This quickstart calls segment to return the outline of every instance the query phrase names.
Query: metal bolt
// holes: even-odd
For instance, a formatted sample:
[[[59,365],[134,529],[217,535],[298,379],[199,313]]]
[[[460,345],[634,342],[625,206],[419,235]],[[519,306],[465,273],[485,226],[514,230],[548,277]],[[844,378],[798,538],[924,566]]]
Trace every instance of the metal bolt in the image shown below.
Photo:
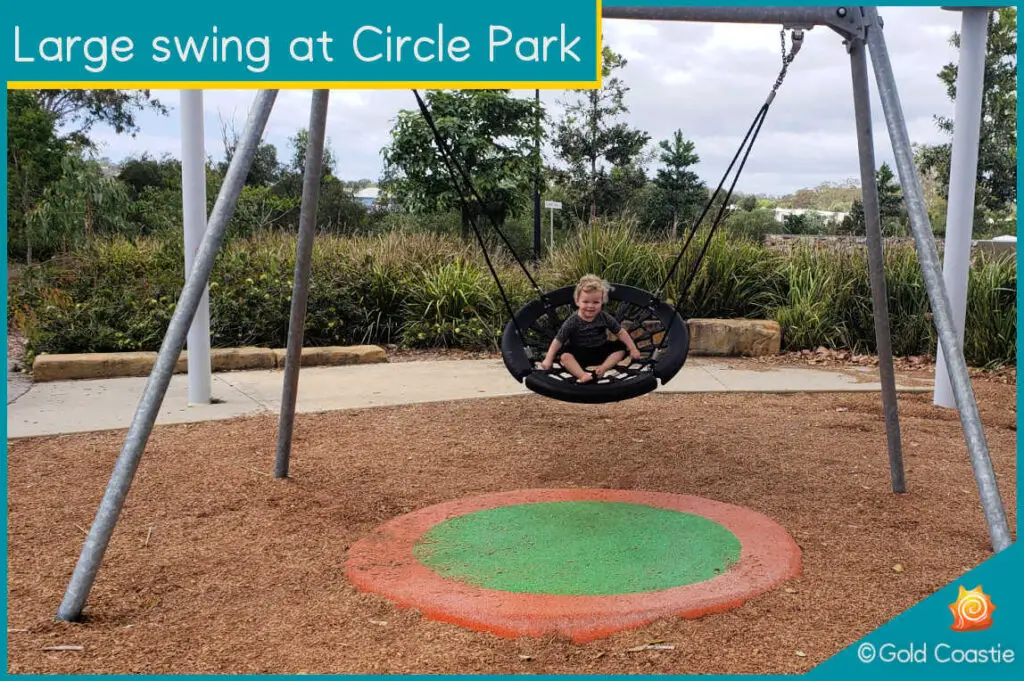
[[[841,7],[836,10],[836,12],[838,17],[843,18],[847,15],[847,10],[845,7]]]

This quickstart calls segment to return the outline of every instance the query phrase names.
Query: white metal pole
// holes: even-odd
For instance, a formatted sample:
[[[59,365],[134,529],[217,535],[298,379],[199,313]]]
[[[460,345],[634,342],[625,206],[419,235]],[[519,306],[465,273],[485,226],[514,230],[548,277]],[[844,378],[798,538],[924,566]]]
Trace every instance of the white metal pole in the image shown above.
[[[951,154],[945,245],[943,260],[943,277],[950,301],[954,326],[960,346],[963,344],[975,201],[975,187],[978,163],[981,114],[987,37],[988,8],[960,8],[962,19],[954,121],[954,132]],[[934,404],[948,408],[957,408],[941,343],[937,349]]]
[[[549,209],[550,217],[549,238],[550,242],[550,249],[553,253],[554,244],[553,235],[553,222],[554,208]]]
[[[202,90],[181,90],[182,181],[183,221],[186,277],[192,268],[207,225],[204,127]],[[205,287],[187,337],[189,404],[209,404],[211,400],[211,381],[209,297],[209,286]]]

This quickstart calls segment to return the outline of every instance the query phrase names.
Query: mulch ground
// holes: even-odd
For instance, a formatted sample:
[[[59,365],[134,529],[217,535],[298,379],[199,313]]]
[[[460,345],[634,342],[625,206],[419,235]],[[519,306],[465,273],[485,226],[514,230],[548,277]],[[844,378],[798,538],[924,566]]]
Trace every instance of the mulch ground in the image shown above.
[[[124,431],[9,441],[8,673],[796,673],[808,670],[986,559],[992,554],[959,420],[954,412],[933,407],[930,394],[899,396],[908,494],[891,493],[881,398],[875,393],[801,395],[655,394],[613,405],[576,406],[534,396],[298,415],[288,481],[273,479],[277,416],[155,428],[80,623],[55,622],[55,615],[123,442]],[[469,495],[537,487],[619,488],[691,494],[751,508],[782,523],[802,549],[803,574],[731,611],[691,620],[669,619],[579,646],[557,637],[504,639],[433,621],[353,588],[343,576],[347,548],[379,524],[411,510]],[[1016,527],[1016,374],[975,377],[975,388],[1011,529]],[[50,646],[78,646],[74,650],[46,651]]]

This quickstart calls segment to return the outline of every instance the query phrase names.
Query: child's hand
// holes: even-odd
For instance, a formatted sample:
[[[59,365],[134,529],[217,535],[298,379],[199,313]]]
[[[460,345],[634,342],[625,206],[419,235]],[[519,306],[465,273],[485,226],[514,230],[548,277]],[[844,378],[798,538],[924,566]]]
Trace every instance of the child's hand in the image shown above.
[[[546,359],[540,363],[541,368],[546,371],[550,370],[553,365],[553,362]]]
[[[642,359],[642,355],[639,350],[634,348],[634,349],[630,351],[630,355],[632,359],[637,360],[638,360]]]

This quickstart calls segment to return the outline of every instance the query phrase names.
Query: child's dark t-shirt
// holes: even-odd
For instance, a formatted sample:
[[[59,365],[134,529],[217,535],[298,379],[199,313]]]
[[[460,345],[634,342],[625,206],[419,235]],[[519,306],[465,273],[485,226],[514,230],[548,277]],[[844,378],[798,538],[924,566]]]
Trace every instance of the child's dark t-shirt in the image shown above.
[[[613,316],[602,310],[598,314],[593,321],[588,322],[574,312],[563,324],[555,338],[564,345],[570,345],[574,347],[581,347],[596,348],[607,342],[607,331],[617,334],[621,328],[619,323]]]

